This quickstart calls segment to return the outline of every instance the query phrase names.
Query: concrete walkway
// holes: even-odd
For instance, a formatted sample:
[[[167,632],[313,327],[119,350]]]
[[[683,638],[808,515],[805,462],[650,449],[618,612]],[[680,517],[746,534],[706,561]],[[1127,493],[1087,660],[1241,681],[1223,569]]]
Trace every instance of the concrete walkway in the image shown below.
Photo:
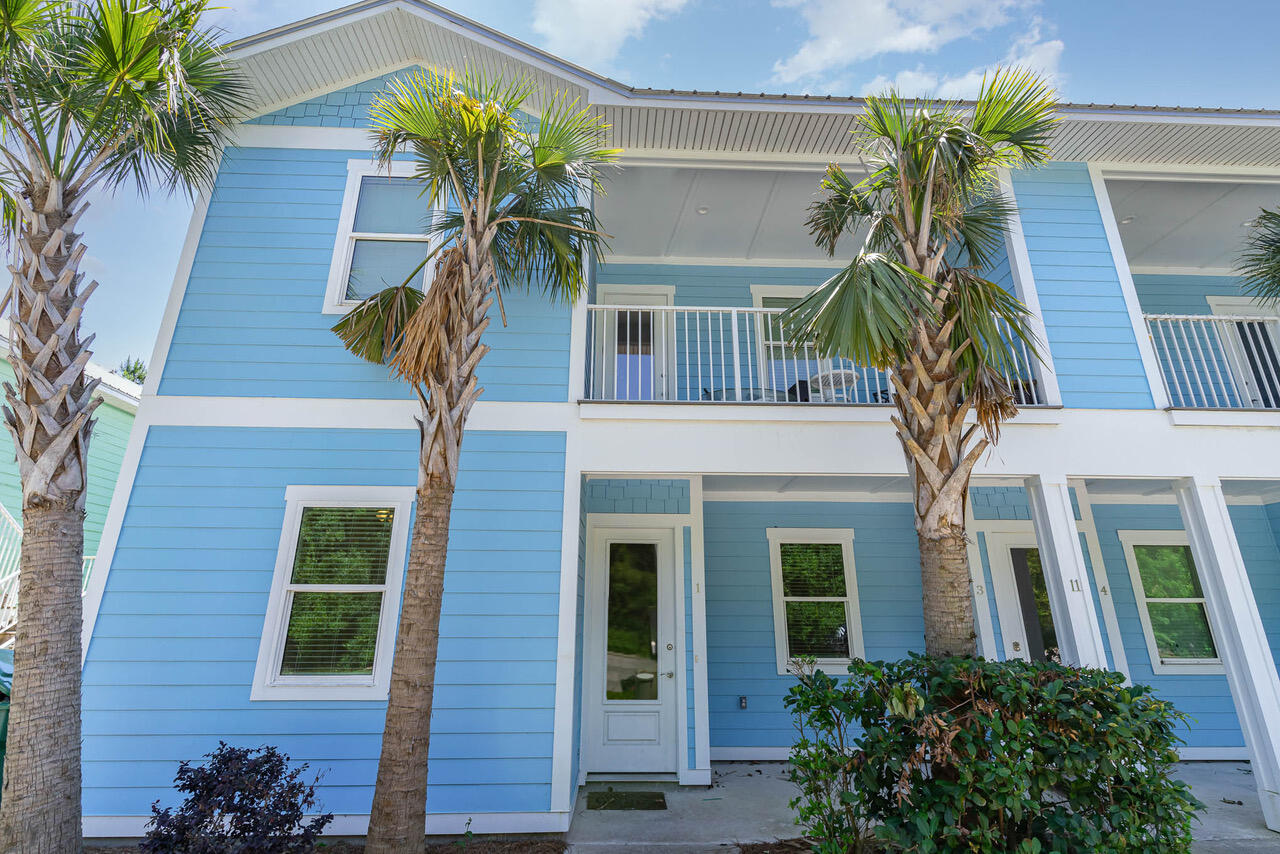
[[[664,790],[667,803],[666,811],[618,811],[586,810],[586,797],[580,795],[568,837],[570,854],[733,854],[735,843],[769,841],[794,837],[800,834],[787,803],[796,793],[781,762],[714,762],[711,787],[680,787],[674,784],[634,783],[590,783],[586,790]],[[1280,852],[1280,834],[1266,830],[1247,762],[1188,762],[1181,765],[1178,772],[1207,808],[1195,830],[1197,854],[1224,854],[1228,852]]]

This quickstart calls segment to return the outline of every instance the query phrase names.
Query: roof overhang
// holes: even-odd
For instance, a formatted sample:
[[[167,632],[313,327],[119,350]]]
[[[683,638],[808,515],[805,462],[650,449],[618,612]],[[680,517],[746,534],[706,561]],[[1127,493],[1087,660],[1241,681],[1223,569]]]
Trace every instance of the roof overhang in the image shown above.
[[[409,66],[480,70],[487,74],[527,74],[540,91],[561,92],[594,106],[612,126],[611,143],[634,156],[648,155],[822,161],[849,156],[854,152],[850,130],[864,103],[862,98],[639,89],[590,71],[425,0],[368,0],[238,40],[229,47],[229,54],[249,78],[257,115]],[[1055,159],[1155,166],[1215,167],[1236,170],[1280,170],[1280,111],[1063,104],[1054,146]]]

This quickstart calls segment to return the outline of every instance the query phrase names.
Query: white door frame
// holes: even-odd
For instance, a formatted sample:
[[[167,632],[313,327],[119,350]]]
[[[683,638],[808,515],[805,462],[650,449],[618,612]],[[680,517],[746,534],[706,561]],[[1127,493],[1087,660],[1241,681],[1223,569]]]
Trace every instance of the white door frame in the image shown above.
[[[686,687],[684,638],[683,539],[680,532],[688,517],[665,514],[588,514],[584,601],[581,762],[585,774],[667,777],[680,774],[680,727],[687,713],[684,699]],[[605,665],[604,646],[607,618],[607,543],[618,540],[633,542],[651,541],[658,544],[659,574],[659,606],[667,611],[665,619],[660,615],[660,624],[669,626],[670,637],[660,642],[658,672],[673,674],[669,679],[659,674],[660,700],[650,705],[658,710],[661,742],[645,755],[605,744],[605,710],[612,704],[644,701],[604,701]]]
[[[1004,648],[1002,652],[1006,659],[1018,658],[1029,660],[1026,631],[1010,552],[1012,548],[1039,548],[1033,523],[1026,522],[1016,527],[1012,524],[996,529],[983,529],[988,563],[990,570]]]

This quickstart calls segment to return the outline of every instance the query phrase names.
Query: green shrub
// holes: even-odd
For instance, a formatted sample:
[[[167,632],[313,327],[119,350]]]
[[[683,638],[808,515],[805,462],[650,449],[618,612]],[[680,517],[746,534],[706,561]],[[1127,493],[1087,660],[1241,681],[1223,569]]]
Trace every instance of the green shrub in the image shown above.
[[[821,854],[866,851],[861,840],[868,826],[892,849],[920,852],[1189,852],[1192,820],[1202,806],[1171,773],[1178,760],[1176,727],[1185,717],[1143,685],[1125,686],[1120,673],[1077,669],[1056,664],[915,656],[897,663],[854,661],[848,679],[836,679],[807,665],[798,668],[799,680],[785,699],[800,732],[791,756],[800,795],[792,804]]]

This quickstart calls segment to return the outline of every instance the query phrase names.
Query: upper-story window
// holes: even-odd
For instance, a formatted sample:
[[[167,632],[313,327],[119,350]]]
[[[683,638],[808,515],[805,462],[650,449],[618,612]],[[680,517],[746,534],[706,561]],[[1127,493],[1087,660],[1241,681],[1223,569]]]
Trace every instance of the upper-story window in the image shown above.
[[[324,313],[344,313],[367,297],[387,287],[402,284],[429,253],[430,239],[426,233],[430,208],[421,183],[412,179],[412,166],[408,163],[394,163],[390,171],[367,160],[354,160],[348,162],[348,176],[331,266],[324,307]],[[425,284],[430,271],[425,267],[416,277]]]

